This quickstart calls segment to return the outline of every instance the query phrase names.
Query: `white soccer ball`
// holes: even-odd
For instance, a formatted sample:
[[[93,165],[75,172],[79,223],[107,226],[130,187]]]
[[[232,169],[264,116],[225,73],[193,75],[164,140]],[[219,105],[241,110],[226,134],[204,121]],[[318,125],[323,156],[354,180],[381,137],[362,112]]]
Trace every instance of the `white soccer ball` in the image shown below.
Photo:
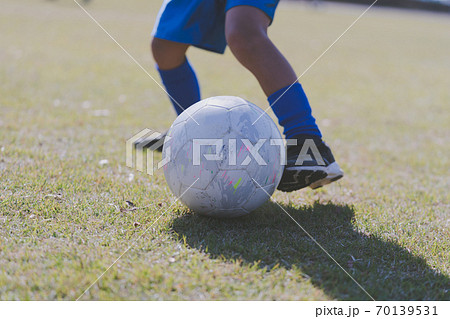
[[[272,119],[257,106],[239,97],[227,96],[220,96],[206,99],[194,104],[176,118],[167,135],[163,149],[163,158],[167,161],[164,167],[164,174],[169,187],[176,197],[190,209],[200,214],[217,217],[235,217],[245,215],[256,209],[269,199],[278,185],[282,176],[285,151],[281,134]]]

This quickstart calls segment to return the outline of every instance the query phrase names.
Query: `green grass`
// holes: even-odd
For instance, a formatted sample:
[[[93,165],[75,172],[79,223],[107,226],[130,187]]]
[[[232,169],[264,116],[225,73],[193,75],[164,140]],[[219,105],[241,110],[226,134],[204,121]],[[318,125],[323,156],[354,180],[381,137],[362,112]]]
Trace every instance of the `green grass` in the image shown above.
[[[30,300],[75,299],[136,239],[136,244],[81,299],[166,299],[365,300],[369,298],[274,202],[245,217],[237,220],[214,220],[195,215],[178,203],[170,207],[173,198],[160,171],[152,177],[125,167],[125,140],[145,127],[164,131],[175,118],[165,95],[72,1],[3,0],[0,15],[0,220],[0,300]],[[306,190],[288,194],[276,192],[274,198],[377,300],[449,299],[449,228],[450,80],[449,16],[424,13],[374,9],[367,14],[301,79],[324,134],[347,176],[341,181],[318,191]],[[365,8],[335,5],[318,10],[289,3],[280,5],[270,34],[300,75]],[[150,33],[158,8],[158,1],[96,1],[88,6],[94,17],[157,78],[148,49]],[[202,83],[203,96],[240,95],[265,108],[267,103],[255,79],[236,62],[229,51],[223,56],[193,49],[188,53]],[[143,209],[125,209],[127,199]],[[109,161],[107,165],[98,165],[103,158]],[[154,224],[162,212],[167,212]]]

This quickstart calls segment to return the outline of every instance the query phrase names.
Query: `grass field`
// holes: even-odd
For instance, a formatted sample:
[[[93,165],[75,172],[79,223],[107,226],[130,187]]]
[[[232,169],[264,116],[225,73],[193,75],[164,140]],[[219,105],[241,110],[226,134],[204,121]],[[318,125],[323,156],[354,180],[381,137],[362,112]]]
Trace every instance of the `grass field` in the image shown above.
[[[136,239],[135,245],[80,299],[85,300],[189,300],[249,300],[369,300],[366,294],[273,202],[246,217],[233,220],[215,220],[196,216],[174,200],[160,171],[152,177],[125,167],[125,141],[143,128],[166,130],[175,118],[165,93],[72,1],[1,0],[0,19],[0,263],[0,300],[75,300]],[[373,8],[301,79],[324,134],[346,174],[343,180],[318,191],[306,190],[288,194],[276,192],[273,197],[377,300],[442,300],[450,298],[449,216],[450,126],[450,21],[449,16]],[[327,6],[318,9],[290,3],[281,4],[269,33],[300,75],[356,18],[365,7]],[[132,0],[94,0],[86,9],[157,79],[147,44],[160,1]],[[218,95],[239,95],[265,108],[268,104],[255,79],[235,61],[229,51],[223,56],[191,48],[189,55],[200,79],[204,97]],[[125,201],[132,201],[139,209],[127,207]]]

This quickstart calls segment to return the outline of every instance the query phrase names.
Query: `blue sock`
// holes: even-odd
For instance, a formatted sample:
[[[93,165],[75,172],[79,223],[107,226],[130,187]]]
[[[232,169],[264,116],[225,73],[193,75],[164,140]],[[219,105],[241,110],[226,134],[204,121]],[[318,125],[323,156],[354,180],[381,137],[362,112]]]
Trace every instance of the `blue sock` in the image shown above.
[[[275,103],[272,108],[279,121],[279,123],[284,129],[284,134],[287,139],[292,138],[298,135],[313,135],[321,137],[321,133],[315,121],[315,119],[312,115],[311,107],[300,83],[295,83],[284,95],[282,95],[289,86],[283,88],[277,91],[268,97],[268,101],[271,105]]]
[[[180,114],[187,108],[200,100],[200,91],[198,81],[194,71],[187,59],[183,64],[173,69],[167,70],[162,70],[157,67],[157,69],[160,74],[163,84],[168,92],[171,96],[171,102],[178,116]]]

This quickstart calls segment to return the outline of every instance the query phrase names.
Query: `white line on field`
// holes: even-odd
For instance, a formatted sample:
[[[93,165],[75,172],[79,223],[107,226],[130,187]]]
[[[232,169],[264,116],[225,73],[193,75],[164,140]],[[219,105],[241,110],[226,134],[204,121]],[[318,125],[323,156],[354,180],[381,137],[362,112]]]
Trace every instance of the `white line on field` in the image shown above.
[[[280,207],[301,229],[329,258],[331,258],[335,264],[351,278],[368,297],[374,301],[376,301],[362,286],[359,282],[355,279],[341,266],[321,244],[317,242],[315,238],[307,232],[305,228],[301,226],[301,224],[296,221],[279,203],[275,201],[273,201],[276,205]],[[273,197],[256,181],[256,180],[252,178],[255,183],[271,198]]]
[[[85,290],[83,292],[75,301],[79,301],[81,297],[86,294],[87,291],[104,276],[106,272],[107,272],[134,246],[136,242],[144,236],[148,231],[162,216],[166,214],[169,209],[192,187],[199,179],[198,177],[180,196],[176,198],[166,210],[149,226],[147,228],[139,237],[135,239],[121,255],[108,267],[107,268],[96,280],[92,282],[90,286]]]
[[[262,117],[265,112],[266,114],[268,110],[273,107],[274,104],[278,102],[279,99],[296,83],[327,53],[352,27],[378,2],[378,0],[375,0],[365,11],[361,13],[358,17],[331,45],[315,60],[312,63],[296,80],[296,81],[289,86],[271,105],[264,110],[264,113],[259,116],[252,124],[253,125]]]
[[[115,38],[93,17],[77,0],[73,0],[89,17],[92,21],[110,37],[127,55],[131,58],[133,62],[153,80],[171,99],[184,111],[186,109],[181,106],[179,102],[172,97],[165,89],[164,87],[160,85],[152,75],[133,57]],[[200,124],[189,114],[188,114],[194,122],[198,125]]]

